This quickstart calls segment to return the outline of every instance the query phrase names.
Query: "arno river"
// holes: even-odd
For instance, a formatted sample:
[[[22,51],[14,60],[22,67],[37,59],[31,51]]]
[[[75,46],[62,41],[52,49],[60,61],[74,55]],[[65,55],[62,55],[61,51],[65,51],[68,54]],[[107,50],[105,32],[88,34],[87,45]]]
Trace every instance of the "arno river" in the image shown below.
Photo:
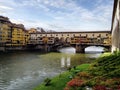
[[[31,90],[40,84],[45,78],[49,77],[49,78],[57,75],[61,73],[66,70],[67,67],[70,67],[85,63],[89,63],[94,61],[93,58],[99,57],[100,53],[88,54],[89,53],[83,54],[77,54],[73,52],[76,52],[72,49],[63,49],[59,51],[62,53],[52,53],[54,52],[44,54],[39,52],[40,51],[35,52],[35,51],[30,52],[26,51],[13,52],[1,53],[0,56],[0,90]]]

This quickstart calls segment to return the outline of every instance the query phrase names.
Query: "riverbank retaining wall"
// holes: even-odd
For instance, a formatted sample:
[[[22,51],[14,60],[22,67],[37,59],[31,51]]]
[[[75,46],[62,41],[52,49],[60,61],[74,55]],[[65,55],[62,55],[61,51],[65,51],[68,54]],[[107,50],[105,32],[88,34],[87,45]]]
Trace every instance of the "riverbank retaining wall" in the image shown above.
[[[120,50],[120,0],[114,0],[113,14],[112,19],[112,24],[111,28],[112,34],[112,52]]]

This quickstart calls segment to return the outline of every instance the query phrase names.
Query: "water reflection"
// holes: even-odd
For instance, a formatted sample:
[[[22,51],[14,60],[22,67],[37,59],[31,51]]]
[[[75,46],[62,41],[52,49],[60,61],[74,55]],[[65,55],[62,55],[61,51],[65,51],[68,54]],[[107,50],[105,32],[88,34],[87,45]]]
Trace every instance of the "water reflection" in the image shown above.
[[[67,67],[70,67],[71,63],[70,62],[70,57],[67,57]]]
[[[97,53],[95,52],[100,53],[104,51],[104,47],[98,46],[91,46],[86,48],[85,47],[85,51],[88,53]]]
[[[61,60],[61,65],[62,69],[64,67],[70,67],[71,63],[71,61],[70,57],[64,58],[66,57],[62,57]]]
[[[61,59],[61,67],[65,67],[65,58],[63,56]]]
[[[75,54],[76,52],[75,48],[71,47],[66,47],[68,48],[63,48],[59,50],[59,52],[67,54]]]

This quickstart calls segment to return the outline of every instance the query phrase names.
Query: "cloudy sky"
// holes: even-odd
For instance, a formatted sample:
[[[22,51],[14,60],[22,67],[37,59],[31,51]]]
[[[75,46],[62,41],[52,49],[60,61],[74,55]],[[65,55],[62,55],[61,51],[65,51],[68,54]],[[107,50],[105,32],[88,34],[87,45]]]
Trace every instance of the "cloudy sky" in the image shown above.
[[[110,30],[111,26],[112,11],[113,5],[113,0],[0,0],[0,15],[2,15],[10,18],[11,21],[15,23],[20,23],[24,24],[26,28],[37,27],[41,27],[45,29],[49,29],[57,31],[87,31],[92,30],[96,31],[97,30]]]

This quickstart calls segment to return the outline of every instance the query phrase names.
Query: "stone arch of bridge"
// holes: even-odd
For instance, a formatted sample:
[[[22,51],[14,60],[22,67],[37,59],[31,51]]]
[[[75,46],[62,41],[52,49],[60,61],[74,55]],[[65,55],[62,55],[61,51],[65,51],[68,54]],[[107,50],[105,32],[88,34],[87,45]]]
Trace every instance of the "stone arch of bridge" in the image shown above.
[[[57,48],[58,49],[66,47],[72,47],[76,49],[76,53],[85,53],[85,48],[92,46],[94,46],[92,45],[87,45],[75,44],[73,45],[69,44],[65,44],[67,45],[62,45]],[[111,51],[111,46],[107,46],[99,45],[94,45],[95,46],[99,46],[105,48],[106,51]]]
[[[83,45],[79,45],[75,44],[73,45],[66,43],[68,44],[63,44],[57,47],[57,50],[67,47],[72,47],[76,49],[76,53],[84,53],[85,52],[85,48],[89,46]]]

